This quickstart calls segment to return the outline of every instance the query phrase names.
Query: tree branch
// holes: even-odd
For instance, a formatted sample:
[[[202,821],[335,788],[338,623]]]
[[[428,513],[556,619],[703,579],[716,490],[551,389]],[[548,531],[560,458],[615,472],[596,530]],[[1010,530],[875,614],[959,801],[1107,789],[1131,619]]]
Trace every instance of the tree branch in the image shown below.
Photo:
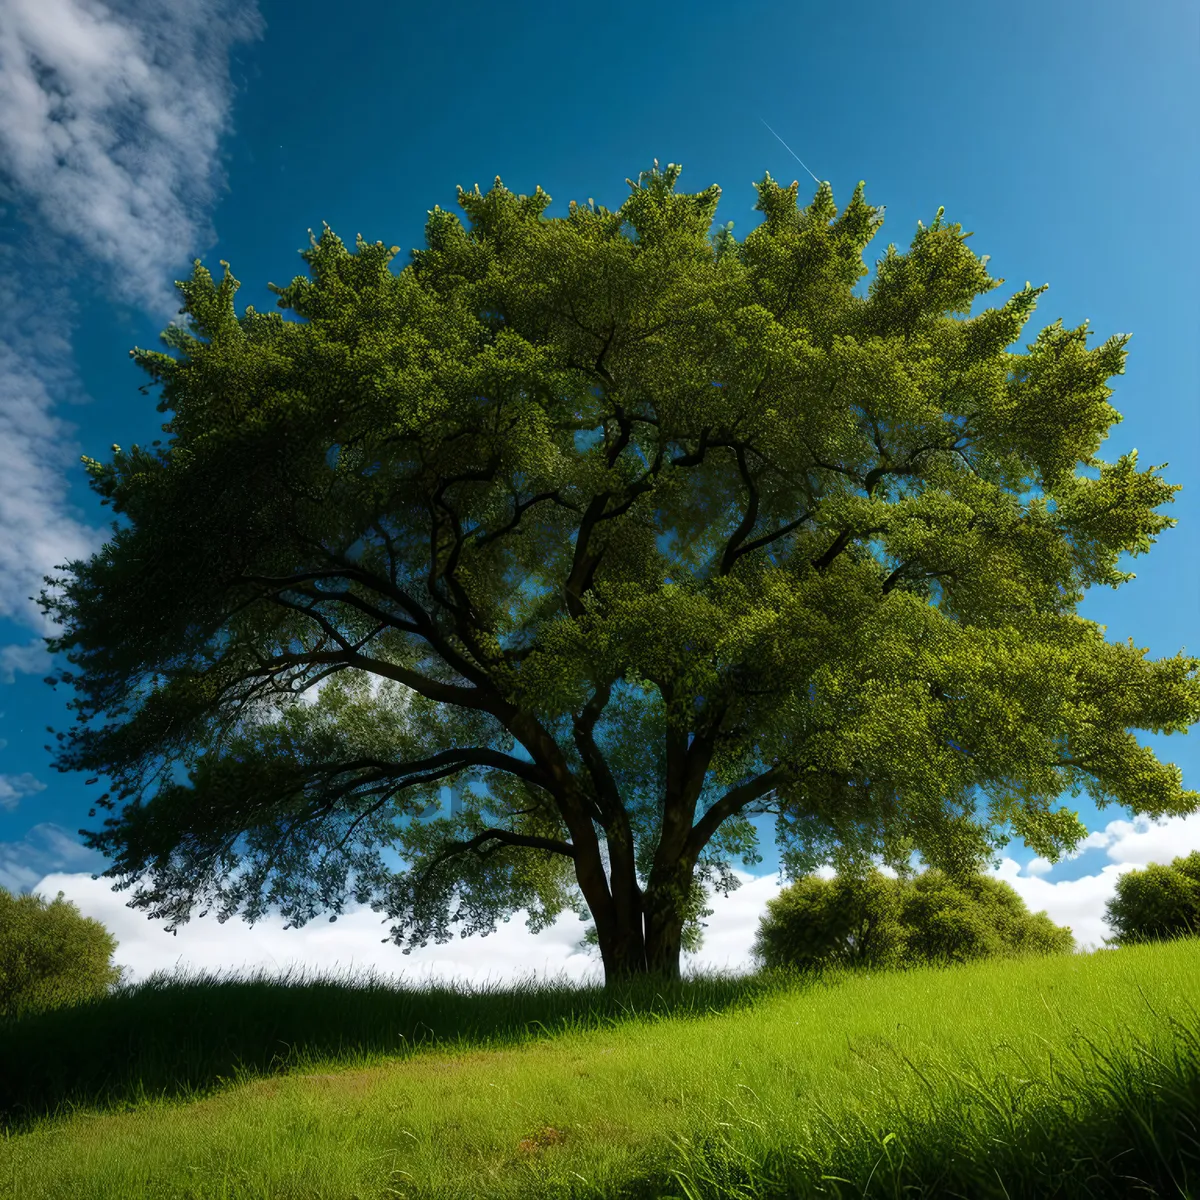
[[[401,683],[429,699],[436,701],[489,712],[503,720],[505,712],[511,707],[497,695],[479,687],[466,688],[437,681],[395,664],[368,657],[348,648],[342,651],[317,652],[279,655],[261,660],[264,666],[307,666],[323,664],[336,664],[366,670]],[[284,606],[294,608],[311,616],[319,616],[302,607],[277,598],[275,602]]]
[[[819,573],[825,571],[848,544],[856,538],[868,536],[873,533],[886,531],[887,526],[877,526],[858,531],[852,530],[844,530],[840,532],[834,542],[826,552],[818,558],[811,560],[814,567]]]
[[[687,840],[685,853],[694,861],[722,823],[750,803],[785,781],[787,777],[780,767],[773,768],[754,779],[733,788],[710,807],[692,829]]]
[[[314,600],[331,600],[346,604],[377,620],[383,625],[388,625],[400,631],[420,635],[422,631],[415,623],[398,619],[350,591],[345,590],[327,591],[294,586],[290,590]],[[242,576],[248,579],[256,579],[252,576]]]
[[[612,683],[607,683],[598,688],[581,713],[573,718],[575,743],[594,784],[599,805],[596,814],[605,830],[615,826],[622,829],[623,836],[628,836],[632,845],[627,813],[614,777],[594,738],[594,727],[610,698]]]
[[[476,849],[481,845],[492,840],[511,845],[547,850],[575,860],[576,854],[575,848],[570,844],[559,840],[533,835],[520,834],[500,829],[489,829],[464,842],[453,842],[433,858],[421,872],[423,877],[441,863],[468,851]]]
[[[514,490],[514,515],[508,524],[487,534],[474,533],[477,548],[482,547],[517,529],[522,515],[531,507],[546,500],[550,500],[575,512],[579,511],[578,506],[570,503],[562,498],[558,491],[541,493],[522,503],[517,500],[518,493]]]
[[[755,481],[748,469],[743,445],[739,443],[734,448],[739,471],[748,490],[748,501],[747,510],[741,522],[730,538],[723,553],[719,569],[720,575],[727,575],[736,560],[738,547],[752,531],[756,523],[759,504],[759,496]]]
[[[491,681],[486,674],[456,651],[442,636],[430,613],[401,588],[364,569],[360,564],[352,562],[339,551],[332,551],[314,542],[314,547],[338,566],[340,570],[307,572],[292,577],[244,576],[245,579],[274,585],[276,591],[286,590],[298,583],[311,581],[321,578],[345,578],[392,600],[410,614],[420,636],[436,650],[446,664],[480,688],[486,690]],[[397,629],[405,628],[394,623]]]
[[[719,574],[728,576],[737,559],[793,531],[810,518],[811,512],[806,511],[798,518],[784,526],[755,540],[744,546],[739,545],[752,531],[757,520],[758,504],[758,491],[748,469],[745,456],[746,446],[741,442],[733,444],[740,472],[748,488],[750,498],[747,511],[741,523],[726,545],[719,568]]]

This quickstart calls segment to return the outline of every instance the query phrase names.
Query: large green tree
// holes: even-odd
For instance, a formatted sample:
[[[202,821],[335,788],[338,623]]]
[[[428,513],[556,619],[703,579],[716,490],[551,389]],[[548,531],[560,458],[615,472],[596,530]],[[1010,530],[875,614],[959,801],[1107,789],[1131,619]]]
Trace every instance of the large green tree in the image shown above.
[[[181,289],[193,325],[161,336],[183,355],[130,351],[162,388],[170,446],[84,461],[94,488],[131,523],[40,601],[67,630],[48,647],[69,657],[79,720],[55,765],[109,776],[124,808],[85,838],[112,859],[118,888],[148,879],[129,904],[179,924],[201,903],[254,920],[273,904],[297,926],[353,896],[390,916],[397,945],[490,929],[524,906],[536,931],[569,906],[592,918],[608,982],[647,973],[677,978],[682,946],[696,945],[707,879],[735,888],[729,855],[758,862],[752,812],[775,812],[785,870],[906,863],[915,847],[934,868],[972,873],[1014,832],[1051,859],[1085,834],[1075,813],[1051,807],[1064,786],[1153,815],[1193,812],[1200,800],[1128,730],[1183,730],[1200,719],[1198,659],[1148,660],[1072,612],[1087,585],[1132,579],[1114,568],[1120,551],[1142,552],[1172,520],[1153,511],[1177,491],[1127,455],[1110,465],[1093,456],[1116,414],[1105,381],[1123,370],[1125,337],[1088,349],[1086,329],[1045,328],[1025,355],[1009,352],[1043,289],[1026,286],[1002,306],[965,320],[975,297],[997,286],[956,225],[919,226],[908,254],[889,246],[866,296],[853,292],[881,217],[858,189],[839,216],[826,183],[806,209],[767,175],[757,187],[764,222],[743,240],[710,231],[721,190],[676,194],[679,166],[654,164],[615,213],[591,202],[546,220],[547,194],[459,193],[470,227],[435,206],[422,250],[397,274],[382,242],[348,251],[330,229],[304,253],[313,275],[273,289],[306,323],[233,307],[237,279],[214,282],[199,260]],[[444,785],[487,784],[451,817],[415,821]],[[378,850],[391,845],[410,869],[389,871]],[[311,707],[296,693],[327,679]]]

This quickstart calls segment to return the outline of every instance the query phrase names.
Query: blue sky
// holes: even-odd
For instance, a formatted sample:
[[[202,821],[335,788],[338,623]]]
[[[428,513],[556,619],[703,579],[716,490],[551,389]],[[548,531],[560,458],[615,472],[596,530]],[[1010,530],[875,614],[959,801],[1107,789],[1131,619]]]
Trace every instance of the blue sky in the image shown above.
[[[885,225],[865,254],[870,267],[892,241],[902,252],[942,204],[1004,284],[975,306],[998,306],[1026,282],[1050,283],[1016,350],[1059,317],[1068,328],[1089,319],[1095,346],[1114,333],[1134,333],[1111,403],[1124,418],[1098,452],[1109,462],[1132,448],[1182,490],[1164,511],[1178,520],[1146,555],[1118,564],[1138,577],[1118,590],[1092,588],[1077,611],[1159,658],[1197,651],[1200,609],[1197,300],[1181,247],[1200,182],[1194,115],[1200,106],[1199,15],[1183,0],[1136,6],[1114,0],[963,6],[950,17],[903,4],[643,5],[633,21],[594,7],[400,6],[349,0],[333,10],[306,0],[234,5],[207,0],[102,4],[71,0],[8,0],[0,9],[0,679],[0,885],[52,898],[59,889],[118,936],[117,958],[137,980],[156,968],[362,967],[464,980],[507,979],[530,968],[580,979],[596,962],[573,951],[585,925],[569,915],[534,937],[518,915],[496,933],[402,955],[381,941],[387,920],[367,909],[284,932],[283,920],[195,919],[173,938],[92,874],[108,864],[77,836],[100,787],[52,769],[46,727],[69,727],[68,689],[50,690],[43,637],[58,633],[32,600],[57,564],[96,553],[110,534],[111,512],[87,486],[80,459],[160,437],[159,391],[127,356],[134,345],[153,349],[182,302],[171,281],[189,277],[196,256],[219,278],[223,258],[241,282],[236,308],[274,309],[268,281],[283,285],[308,270],[298,254],[325,220],[351,248],[356,234],[402,248],[391,269],[403,270],[435,203],[455,211],[455,185],[548,191],[550,218],[589,198],[616,209],[653,158],[683,164],[680,190],[724,189],[717,217],[740,241],[760,221],[752,181],[800,179],[803,201],[827,178],[840,209],[863,178],[868,203],[887,206]],[[1104,935],[1103,908],[1121,871],[1200,848],[1200,815],[1151,826],[1121,809],[1096,810],[1085,795],[1076,803],[1092,834],[1079,855],[1050,869],[1016,842],[997,873],[1090,945]],[[766,901],[780,888],[770,818],[759,818],[764,859],[729,898],[717,896],[697,968],[742,968]],[[1138,732],[1138,740],[1181,768],[1185,787],[1200,791],[1196,739]]]

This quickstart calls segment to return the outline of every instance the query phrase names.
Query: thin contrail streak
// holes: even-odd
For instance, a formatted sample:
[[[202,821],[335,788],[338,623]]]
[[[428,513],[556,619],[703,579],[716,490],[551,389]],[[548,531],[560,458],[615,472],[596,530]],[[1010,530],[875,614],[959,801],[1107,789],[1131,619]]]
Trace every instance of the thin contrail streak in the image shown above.
[[[760,120],[768,129],[789,151],[793,156],[818,184],[822,183],[811,171],[787,144],[769,125],[760,115]]]

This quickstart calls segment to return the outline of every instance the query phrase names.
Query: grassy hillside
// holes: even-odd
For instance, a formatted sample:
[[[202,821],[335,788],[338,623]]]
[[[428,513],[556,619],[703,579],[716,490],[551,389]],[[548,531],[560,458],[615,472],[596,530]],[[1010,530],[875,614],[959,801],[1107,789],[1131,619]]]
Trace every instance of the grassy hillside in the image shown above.
[[[1200,1022],[1196,1010],[1200,939],[1048,958],[882,973],[702,978],[653,995],[535,987],[472,994],[443,988],[406,991],[351,983],[157,979],[93,1003],[0,1024],[0,1195],[21,1198],[314,1197],[573,1197],[994,1196],[1188,1196],[1200,1193]]]

